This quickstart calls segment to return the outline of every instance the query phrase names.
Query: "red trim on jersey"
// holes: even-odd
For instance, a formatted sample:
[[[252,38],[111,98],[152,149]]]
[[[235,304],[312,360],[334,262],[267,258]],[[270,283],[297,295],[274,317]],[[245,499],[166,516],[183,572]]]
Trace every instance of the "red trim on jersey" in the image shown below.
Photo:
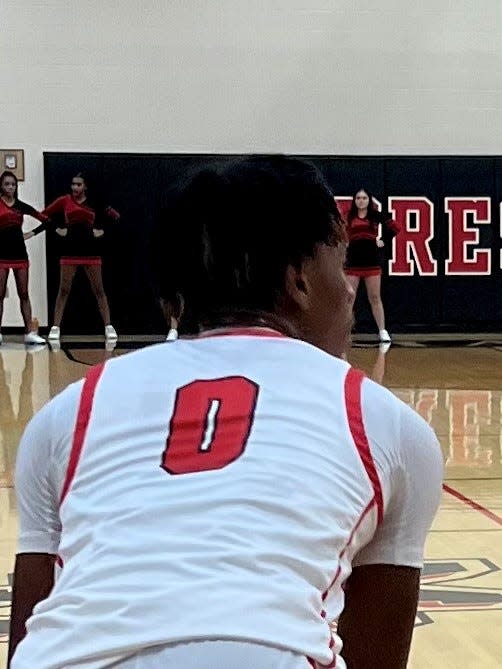
[[[374,492],[374,498],[377,505],[378,523],[382,522],[383,516],[383,497],[381,485],[374,461],[372,455],[364,425],[362,413],[361,392],[362,381],[365,378],[363,373],[355,369],[351,368],[347,374],[345,381],[345,400],[350,431],[357,449],[372,485]]]
[[[370,268],[359,268],[349,267],[345,269],[345,275],[356,276],[363,278],[371,276],[377,276],[382,274],[382,270],[378,267]]]
[[[0,260],[0,269],[24,269],[29,267],[29,260]]]
[[[287,336],[278,331],[271,328],[258,326],[256,327],[237,327],[221,328],[205,331],[199,334],[199,338],[204,338],[220,336],[248,336],[274,338],[287,338]]]
[[[56,555],[56,564],[61,568],[65,567],[62,559],[60,555],[58,555],[60,554]]]
[[[315,669],[335,669],[337,664],[337,655],[335,655],[333,660],[327,665],[323,665],[312,659],[313,658],[306,657],[308,663]],[[330,650],[332,646],[333,645],[330,645]],[[333,643],[334,645],[334,641],[332,638]]]
[[[361,514],[358,520],[354,526],[348,539],[346,544],[342,550],[339,557],[339,564],[334,577],[328,588],[324,592],[322,596],[322,602],[326,601],[330,591],[334,586],[341,573],[341,560],[351,544],[354,537],[355,533],[368,513],[375,505],[375,497],[368,504]],[[330,664],[326,665],[312,664],[317,669],[333,669],[336,667],[337,659],[337,655],[335,654]],[[335,642],[333,637],[331,634],[329,647],[331,650]],[[326,618],[327,614],[326,610],[324,608],[321,612],[321,617]]]
[[[99,257],[72,257],[62,256],[60,259],[60,266],[98,266],[102,265],[102,259]]]
[[[90,418],[93,404],[96,387],[103,371],[105,363],[93,367],[86,376],[84,384],[82,389],[73,438],[71,450],[64,483],[60,499],[60,505],[62,504],[70,488],[76,472],[85,439]]]
[[[335,646],[335,641],[333,636],[331,636],[329,647],[329,648],[333,653],[333,659],[330,664],[326,665],[323,665],[328,669],[336,669],[337,661],[337,655],[333,650],[334,644]]]
[[[376,503],[375,498],[373,498],[368,504],[362,513],[359,519],[354,527],[348,540],[345,546],[341,552],[339,558],[341,560],[351,544],[355,533],[368,513],[372,510]],[[341,565],[339,565],[333,581],[324,593],[322,598],[324,602],[330,591],[334,586],[341,572]]]

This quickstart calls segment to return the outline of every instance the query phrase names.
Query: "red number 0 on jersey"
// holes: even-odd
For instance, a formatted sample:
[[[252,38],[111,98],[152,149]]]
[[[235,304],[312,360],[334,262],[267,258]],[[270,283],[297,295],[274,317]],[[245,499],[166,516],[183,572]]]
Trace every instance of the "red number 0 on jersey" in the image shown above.
[[[226,466],[241,456],[245,449],[252,425],[259,387],[245,377],[228,377],[220,379],[195,381],[178,389],[165,450],[162,459],[161,467],[171,474],[181,474],[220,469]]]

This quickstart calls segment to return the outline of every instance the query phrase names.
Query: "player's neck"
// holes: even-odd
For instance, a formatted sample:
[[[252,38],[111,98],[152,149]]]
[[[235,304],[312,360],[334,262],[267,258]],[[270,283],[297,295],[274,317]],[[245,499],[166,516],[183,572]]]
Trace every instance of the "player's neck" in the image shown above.
[[[10,195],[4,194],[3,193],[0,197],[8,206],[11,206],[15,201],[15,197]]]
[[[215,328],[208,330],[204,330],[199,334],[199,338],[204,338],[220,336],[224,335],[235,336],[241,335],[263,337],[286,337],[286,335],[273,328],[253,326],[252,327],[246,326],[238,327],[240,326],[234,326],[230,327]]]
[[[275,314],[255,314],[251,313],[241,313],[233,315],[222,315],[209,322],[201,324],[201,335],[213,334],[219,331],[226,331],[249,330],[273,331],[288,337],[298,338],[298,333],[294,325],[284,318]]]

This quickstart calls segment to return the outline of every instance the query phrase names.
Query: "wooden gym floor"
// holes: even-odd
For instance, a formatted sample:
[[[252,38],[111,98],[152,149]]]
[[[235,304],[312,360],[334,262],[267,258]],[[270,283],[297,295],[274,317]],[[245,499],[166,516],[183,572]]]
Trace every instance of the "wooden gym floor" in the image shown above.
[[[411,669],[494,669],[502,666],[502,497],[502,341],[477,338],[460,342],[446,336],[419,341],[403,338],[385,354],[370,343],[355,345],[349,360],[411,405],[433,425],[441,442],[446,464],[445,490],[441,507],[427,542],[426,562],[410,663]],[[63,343],[60,351],[43,348],[29,351],[13,337],[0,346],[0,667],[5,663],[12,569],[16,531],[16,512],[12,483],[16,448],[25,425],[34,413],[65,386],[83,376],[90,365],[146,344],[152,340],[127,338],[120,340],[114,350],[105,350],[103,342],[84,338]]]

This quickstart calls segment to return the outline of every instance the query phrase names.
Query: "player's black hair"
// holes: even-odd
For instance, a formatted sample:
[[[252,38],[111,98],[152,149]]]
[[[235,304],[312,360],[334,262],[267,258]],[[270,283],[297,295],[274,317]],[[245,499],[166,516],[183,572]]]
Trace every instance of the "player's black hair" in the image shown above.
[[[213,327],[226,324],[231,320],[250,324],[263,314],[273,314],[284,288],[286,270],[289,265],[300,267],[303,260],[314,255],[319,244],[336,245],[345,239],[345,228],[331,191],[319,171],[310,163],[284,156],[251,156],[200,172],[181,190],[154,236],[152,265],[161,297],[168,300],[176,293],[182,294],[191,321],[201,327]]]
[[[3,194],[3,183],[5,178],[10,177],[14,178],[16,185],[15,193],[14,194],[14,198],[17,199],[18,197],[18,179],[12,171],[6,170],[0,174],[0,194]]]
[[[358,216],[358,210],[356,204],[356,197],[358,193],[363,192],[369,197],[369,201],[367,215],[368,220],[376,226],[380,222],[381,216],[374,201],[372,193],[364,187],[360,187],[354,194],[352,200],[351,206],[348,214],[347,219],[350,225],[352,220]]]

